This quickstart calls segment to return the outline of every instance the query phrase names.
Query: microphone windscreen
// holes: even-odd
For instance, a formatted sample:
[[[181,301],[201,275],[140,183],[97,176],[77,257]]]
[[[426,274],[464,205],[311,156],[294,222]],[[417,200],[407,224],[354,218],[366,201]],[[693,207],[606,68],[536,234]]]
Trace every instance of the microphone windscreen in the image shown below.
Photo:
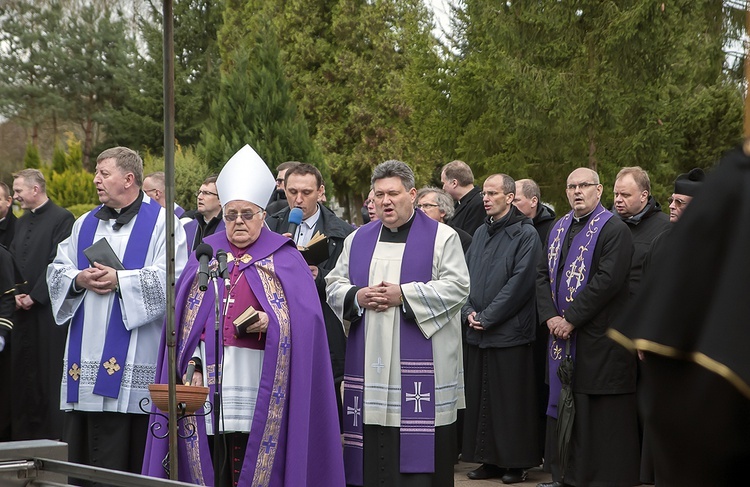
[[[303,213],[302,209],[298,208],[293,208],[290,213],[289,216],[289,223],[298,225],[302,222],[303,218]]]
[[[213,249],[208,243],[202,243],[198,245],[195,251],[196,259],[200,260],[200,258],[204,256],[208,256],[209,258],[213,257]]]

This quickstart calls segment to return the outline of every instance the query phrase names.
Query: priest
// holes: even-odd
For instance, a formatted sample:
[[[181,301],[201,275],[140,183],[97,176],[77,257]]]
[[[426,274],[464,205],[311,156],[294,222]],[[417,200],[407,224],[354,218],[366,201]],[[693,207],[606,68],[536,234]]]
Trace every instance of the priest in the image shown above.
[[[344,442],[347,483],[351,485],[453,486],[453,468],[456,458],[456,411],[464,406],[463,373],[461,342],[460,313],[469,291],[468,272],[459,237],[453,229],[414,209],[416,194],[414,174],[406,163],[391,160],[376,166],[372,178],[375,206],[379,219],[360,228],[345,239],[343,251],[335,267],[326,278],[328,303],[340,319],[351,321],[347,347],[344,394]]]
[[[83,215],[74,223],[71,236],[59,244],[57,255],[47,270],[47,280],[54,318],[58,325],[69,325],[61,385],[61,410],[66,411],[63,429],[63,440],[68,443],[70,461],[134,473],[140,472],[145,445],[148,416],[139,409],[139,402],[148,395],[148,386],[155,374],[159,339],[166,310],[166,233],[171,230],[175,235],[175,271],[178,275],[184,266],[187,254],[184,232],[176,220],[173,230],[167,228],[164,208],[142,191],[143,161],[136,152],[123,146],[104,150],[98,157],[94,182],[102,205]]]
[[[224,204],[225,231],[207,237],[203,240],[218,255],[222,249],[227,253],[228,288],[222,278],[218,290],[221,313],[221,347],[216,357],[215,306],[216,296],[213,283],[201,292],[199,278],[200,265],[195,253],[191,256],[177,287],[176,305],[177,343],[177,380],[210,387],[213,399],[216,385],[220,384],[220,416],[218,428],[212,414],[181,421],[178,460],[179,480],[200,485],[214,485],[213,453],[219,455],[219,485],[291,487],[344,485],[342,450],[325,325],[312,274],[292,241],[265,228],[263,206],[267,203],[274,187],[274,178],[262,160],[247,144],[229,160],[216,181],[219,198]],[[168,440],[149,437],[143,474],[158,477],[168,477],[162,462],[168,450]],[[166,336],[162,337],[157,383],[168,383]],[[219,452],[210,452],[216,433],[223,435]],[[187,378],[186,371],[191,360],[198,371]],[[221,264],[214,258],[208,266],[212,273]],[[244,320],[256,312],[257,320]]]

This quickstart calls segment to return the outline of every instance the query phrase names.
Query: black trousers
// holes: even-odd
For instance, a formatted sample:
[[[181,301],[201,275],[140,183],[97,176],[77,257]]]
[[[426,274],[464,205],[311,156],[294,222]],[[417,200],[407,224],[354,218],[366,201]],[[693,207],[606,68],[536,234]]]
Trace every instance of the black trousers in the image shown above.
[[[144,455],[149,416],[144,414],[129,414],[105,412],[93,412],[71,411],[64,414],[63,439],[68,445],[68,453],[69,461],[104,468],[140,474]],[[71,479],[71,484],[89,487],[102,487],[108,484]]]

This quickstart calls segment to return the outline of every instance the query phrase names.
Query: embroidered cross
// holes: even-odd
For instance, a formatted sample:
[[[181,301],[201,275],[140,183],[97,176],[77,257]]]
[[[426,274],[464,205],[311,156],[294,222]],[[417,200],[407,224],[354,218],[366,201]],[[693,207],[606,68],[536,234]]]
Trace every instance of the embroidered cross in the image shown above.
[[[566,271],[566,275],[567,279],[566,282],[572,295],[575,290],[579,288],[585,279],[586,266],[581,257],[578,257],[571,263],[569,271]],[[575,278],[576,281],[572,287],[571,285],[571,280]],[[577,266],[580,261],[580,267]]]
[[[114,357],[111,357],[110,359],[102,364],[103,366],[107,371],[107,372],[110,376],[116,373],[121,368]]]
[[[285,395],[282,390],[281,386],[279,386],[276,391],[272,394],[273,396],[276,400],[276,404],[279,404],[284,397]]]
[[[68,372],[71,377],[72,377],[74,381],[78,381],[81,373],[81,370],[78,365],[74,363]]]
[[[195,306],[200,304],[201,301],[196,297],[198,296],[190,296],[188,299],[189,309],[192,310]]]
[[[562,348],[557,344],[557,340],[553,340],[551,347],[550,354],[551,359],[556,361],[561,359],[562,355]]]
[[[386,365],[382,363],[382,361],[381,357],[378,357],[377,363],[374,363],[370,366],[377,369],[377,373],[380,374],[382,370],[385,366]]]
[[[356,427],[357,425],[357,419],[360,414],[361,416],[361,409],[358,405],[359,400],[359,396],[354,396],[354,406],[347,406],[347,415],[352,415],[354,416],[353,421],[353,426]]]
[[[289,337],[285,336],[282,342],[281,342],[279,346],[281,347],[283,356],[284,354],[285,356],[288,350],[291,346],[289,342]]]
[[[273,435],[271,435],[267,440],[263,442],[261,446],[265,448],[265,452],[266,454],[270,454],[271,449],[275,448],[277,444],[273,440]]]
[[[413,393],[406,393],[406,402],[413,401],[415,402],[415,406],[414,413],[422,413],[421,401],[430,401],[430,393],[422,393],[421,391],[422,381],[419,382],[414,382],[415,392]]]
[[[270,303],[274,305],[277,308],[281,308],[285,301],[285,299],[277,294],[278,293],[273,293],[273,299],[270,300]]]

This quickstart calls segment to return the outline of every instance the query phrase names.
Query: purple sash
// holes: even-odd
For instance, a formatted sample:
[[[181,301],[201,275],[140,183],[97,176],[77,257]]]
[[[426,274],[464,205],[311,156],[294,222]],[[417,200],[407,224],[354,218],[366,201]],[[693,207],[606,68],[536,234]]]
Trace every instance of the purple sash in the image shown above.
[[[434,473],[435,387],[434,370],[431,341],[425,337],[414,321],[405,319],[402,310],[400,314],[401,360],[401,382],[400,469],[401,473]],[[365,320],[370,312],[365,312],[361,320],[351,324],[347,346],[344,397],[345,414],[344,429],[344,458],[347,484],[363,486],[363,426],[365,339]],[[432,262],[438,224],[420,212],[416,212],[405,246],[401,269],[401,282],[429,282],[432,278]],[[382,223],[374,222],[360,228],[355,235],[351,246],[350,263],[350,277],[352,284],[362,288],[369,285],[369,272],[374,251],[380,236]]]
[[[568,232],[573,220],[573,211],[570,212],[556,222],[550,233],[547,259],[552,299],[560,316],[565,317],[565,312],[588,281],[592,265],[594,251],[601,229],[613,215],[599,203],[590,216],[585,230],[580,231],[573,239],[564,264],[564,279],[557,283],[557,278],[560,261],[559,259],[562,243]],[[561,363],[566,354],[564,347],[554,335],[550,334],[548,345],[549,387],[549,398],[547,415],[557,419],[557,405],[562,385],[557,373]],[[571,357],[575,360],[576,346],[576,333],[572,332],[568,340]]]
[[[124,326],[119,296],[115,296],[110,316],[94,389],[94,394],[112,398],[118,397],[129,346],[130,332]],[[131,233],[122,262],[125,269],[138,269],[143,267],[153,232],[161,207],[153,200],[150,204],[142,202]],[[68,362],[71,368],[67,374],[67,403],[78,403],[79,393],[81,352],[84,318],[84,307],[81,303],[73,318],[70,328]],[[79,231],[77,264],[80,271],[91,265],[82,251],[92,244],[100,220],[94,216],[100,207],[89,212]]]

